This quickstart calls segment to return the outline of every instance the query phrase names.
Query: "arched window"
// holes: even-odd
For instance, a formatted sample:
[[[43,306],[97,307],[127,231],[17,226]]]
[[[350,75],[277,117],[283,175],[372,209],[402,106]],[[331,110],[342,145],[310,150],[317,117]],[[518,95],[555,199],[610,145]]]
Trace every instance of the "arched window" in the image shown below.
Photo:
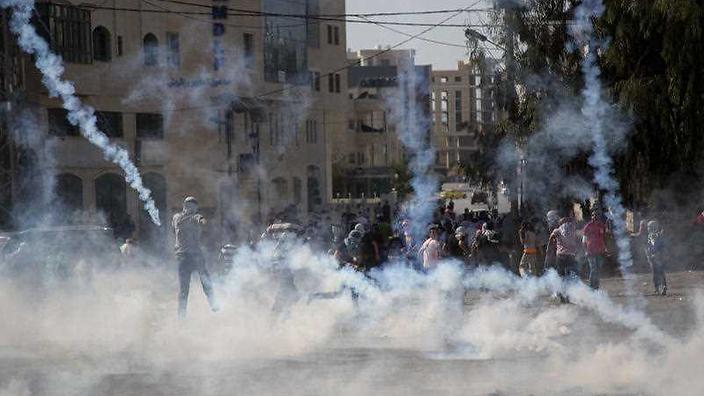
[[[119,175],[111,173],[106,173],[95,179],[96,208],[105,215],[109,225],[115,229],[116,236],[120,237],[129,236],[134,226],[127,213],[126,202],[126,185],[124,179]]]
[[[78,210],[83,209],[83,188],[82,179],[75,175],[68,173],[64,173],[56,176],[56,183],[55,187],[57,202],[61,207],[60,209]]]
[[[97,61],[101,61],[106,62],[111,60],[111,47],[110,32],[105,27],[101,26],[97,26],[93,31],[92,37],[93,41],[93,59]]]
[[[286,179],[282,178],[279,177],[272,180],[272,182],[274,190],[274,194],[276,194],[277,198],[284,200],[288,198],[288,187]]]
[[[159,45],[157,37],[153,33],[149,33],[144,36],[143,42],[144,60],[144,66],[154,66],[158,65],[159,61]]]
[[[315,211],[322,203],[320,168],[314,165],[307,166],[307,195],[308,211],[311,212]]]
[[[293,177],[293,203],[296,204],[300,204],[302,201],[302,183],[301,179],[297,177]]]

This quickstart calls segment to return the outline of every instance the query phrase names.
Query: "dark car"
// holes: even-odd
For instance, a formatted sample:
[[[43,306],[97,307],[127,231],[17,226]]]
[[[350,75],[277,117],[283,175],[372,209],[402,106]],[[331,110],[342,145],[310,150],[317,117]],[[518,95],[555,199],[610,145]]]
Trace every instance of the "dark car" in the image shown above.
[[[97,226],[60,226],[39,228],[3,234],[0,238],[5,242],[0,243],[0,269],[6,273],[16,274],[51,275],[62,277],[67,277],[81,271],[90,271],[97,269],[114,268],[119,265],[119,248],[113,236],[113,229]]]

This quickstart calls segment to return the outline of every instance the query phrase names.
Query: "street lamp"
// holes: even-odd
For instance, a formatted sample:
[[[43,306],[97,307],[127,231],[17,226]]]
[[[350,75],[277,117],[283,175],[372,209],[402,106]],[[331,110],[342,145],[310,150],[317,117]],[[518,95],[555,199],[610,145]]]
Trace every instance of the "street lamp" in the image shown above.
[[[485,35],[475,30],[470,28],[465,28],[465,37],[469,40],[475,42],[487,42],[491,44],[495,47],[500,49],[506,52],[506,48],[491,40]]]

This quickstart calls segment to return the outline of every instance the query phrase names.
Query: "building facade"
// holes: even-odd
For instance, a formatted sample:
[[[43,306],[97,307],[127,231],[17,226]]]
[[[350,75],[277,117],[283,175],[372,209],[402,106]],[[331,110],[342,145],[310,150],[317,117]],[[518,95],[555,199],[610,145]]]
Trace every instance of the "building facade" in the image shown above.
[[[433,140],[437,150],[436,167],[439,172],[447,176],[460,175],[463,167],[470,166],[478,150],[477,139],[479,134],[492,133],[498,118],[497,93],[493,73],[493,65],[484,59],[477,61],[460,61],[456,70],[434,70],[432,74],[432,86],[431,107],[433,115]]]
[[[344,14],[345,0],[324,1],[270,0],[162,2],[154,4],[137,0],[126,0],[101,6],[74,1],[39,1],[34,25],[66,63],[65,78],[74,82],[77,95],[96,110],[98,125],[111,141],[129,150],[166,223],[187,195],[196,195],[206,215],[212,219],[213,233],[222,234],[225,240],[286,210],[302,218],[327,206],[332,196],[330,150],[332,138],[346,130],[347,77],[344,71],[328,73],[344,65],[346,38],[344,22],[315,19],[316,14]],[[41,83],[41,75],[24,56],[24,91],[15,101],[31,112],[36,131],[47,137],[42,153],[52,153],[58,202],[76,211],[101,213],[111,225],[144,240],[163,238],[167,229],[152,226],[134,192],[127,187],[118,168],[104,160],[100,151],[80,136],[79,130],[69,122],[60,102],[50,97]],[[287,17],[293,14],[314,18]]]
[[[349,100],[349,118],[346,135],[336,135],[333,166],[333,197],[342,199],[379,198],[391,193],[406,160],[405,150],[399,136],[401,126],[399,120],[403,112],[414,111],[429,116],[430,74],[431,66],[419,66],[415,64],[415,50],[393,50],[378,48],[348,53],[348,60],[351,66],[348,70]],[[420,105],[419,109],[403,108],[399,102],[404,94],[403,89],[410,91],[405,93],[406,98],[413,97]],[[410,73],[418,77],[412,86],[403,85],[403,75]]]

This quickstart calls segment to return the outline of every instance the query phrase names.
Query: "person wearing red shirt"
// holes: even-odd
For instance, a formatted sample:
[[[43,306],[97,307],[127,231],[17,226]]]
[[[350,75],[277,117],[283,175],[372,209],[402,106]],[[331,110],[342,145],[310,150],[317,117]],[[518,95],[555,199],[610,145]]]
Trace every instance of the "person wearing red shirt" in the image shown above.
[[[605,222],[601,219],[601,215],[595,210],[591,217],[591,221],[586,224],[582,231],[583,235],[583,244],[589,266],[590,273],[589,277],[590,287],[594,289],[599,289],[600,285],[600,274],[603,264],[606,251],[606,237],[607,227]]]

